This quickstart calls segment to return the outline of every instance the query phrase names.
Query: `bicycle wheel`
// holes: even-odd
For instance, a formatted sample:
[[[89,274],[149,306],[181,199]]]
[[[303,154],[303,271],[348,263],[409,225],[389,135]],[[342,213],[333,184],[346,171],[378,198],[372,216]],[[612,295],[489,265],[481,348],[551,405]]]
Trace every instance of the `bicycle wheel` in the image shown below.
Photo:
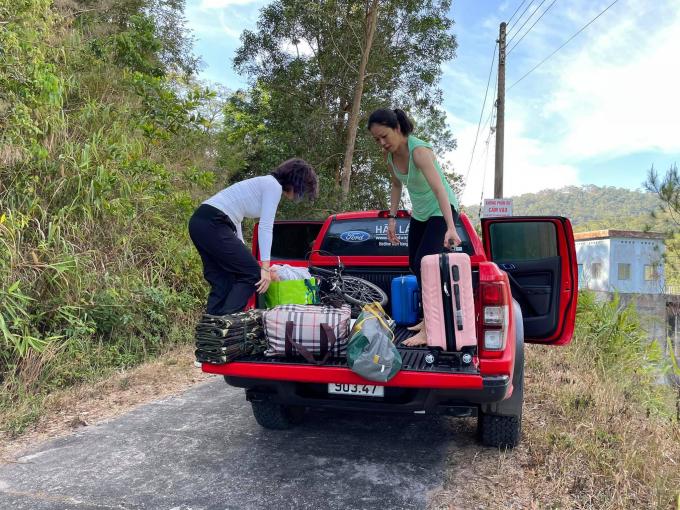
[[[359,306],[363,306],[370,303],[377,302],[382,306],[386,306],[388,299],[387,294],[378,286],[368,281],[361,278],[350,276],[342,276],[342,283],[343,286],[342,295],[348,302]]]

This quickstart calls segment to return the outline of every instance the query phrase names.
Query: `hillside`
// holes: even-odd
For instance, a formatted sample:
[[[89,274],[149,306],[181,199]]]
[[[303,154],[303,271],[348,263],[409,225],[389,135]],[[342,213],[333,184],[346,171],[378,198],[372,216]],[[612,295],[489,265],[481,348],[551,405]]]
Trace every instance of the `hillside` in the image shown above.
[[[623,228],[641,230],[650,229],[666,231],[668,228],[663,221],[652,218],[651,214],[658,206],[659,202],[654,194],[607,186],[584,185],[545,190],[535,193],[528,193],[513,197],[513,211],[515,215],[558,215],[570,218],[576,231],[605,228]],[[478,207],[465,207],[466,211],[476,224],[478,220]]]
[[[668,284],[676,285],[680,280],[680,262],[677,256],[680,236],[677,232],[677,227],[666,214],[658,213],[659,201],[655,194],[607,186],[584,185],[524,194],[513,198],[513,214],[517,216],[530,215],[555,215],[564,216],[570,219],[575,232],[606,229],[647,230],[667,233],[670,237],[667,241],[666,280]],[[479,206],[463,208],[475,225],[479,225]]]

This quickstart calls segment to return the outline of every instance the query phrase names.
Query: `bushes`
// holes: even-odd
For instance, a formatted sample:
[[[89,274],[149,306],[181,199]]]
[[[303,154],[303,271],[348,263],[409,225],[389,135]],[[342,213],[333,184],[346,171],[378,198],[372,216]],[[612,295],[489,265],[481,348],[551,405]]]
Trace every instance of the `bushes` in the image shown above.
[[[526,447],[531,457],[530,464],[538,464],[536,480],[542,479],[543,491],[533,491],[540,506],[574,508],[667,508],[677,502],[680,473],[674,460],[680,453],[680,428],[673,409],[673,391],[661,381],[668,365],[661,360],[660,347],[655,343],[649,343],[632,306],[623,307],[616,296],[612,302],[597,302],[591,293],[580,293],[575,336],[571,345],[563,349],[543,348],[530,352],[528,372],[534,381],[528,394],[527,405],[540,411],[528,414]]]
[[[579,305],[576,322],[575,339],[572,348],[576,360],[580,360],[597,370],[599,377],[608,384],[615,385],[633,402],[642,406],[649,412],[666,415],[670,413],[668,388],[659,383],[669,367],[663,357],[661,347],[655,342],[649,342],[646,333],[640,326],[639,318],[632,304],[622,306],[619,297],[615,296],[611,302],[596,302],[594,294],[582,291],[579,296]]]
[[[132,366],[180,341],[187,341],[192,317],[197,313],[205,293],[198,256],[189,241],[185,225],[195,204],[193,196],[216,182],[211,171],[200,168],[208,161],[205,154],[213,136],[196,110],[214,97],[210,91],[192,85],[190,79],[170,79],[159,56],[166,48],[154,27],[154,20],[144,13],[144,2],[124,6],[108,2],[102,9],[136,9],[140,12],[109,13],[96,9],[81,14],[59,11],[48,0],[0,1],[0,16],[9,22],[0,27],[0,47],[4,48],[0,69],[0,323],[0,408],[15,410],[0,420],[0,426],[18,432],[38,415],[42,398],[54,389],[103,376],[112,370]],[[111,25],[106,16],[133,21]]]

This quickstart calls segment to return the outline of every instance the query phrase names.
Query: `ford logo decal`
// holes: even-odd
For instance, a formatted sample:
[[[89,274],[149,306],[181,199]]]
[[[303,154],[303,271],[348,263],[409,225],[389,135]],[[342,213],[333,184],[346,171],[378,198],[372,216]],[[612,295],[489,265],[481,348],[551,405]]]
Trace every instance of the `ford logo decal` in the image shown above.
[[[340,234],[341,241],[349,242],[354,243],[365,242],[370,238],[370,234],[366,232],[362,231],[347,231]]]

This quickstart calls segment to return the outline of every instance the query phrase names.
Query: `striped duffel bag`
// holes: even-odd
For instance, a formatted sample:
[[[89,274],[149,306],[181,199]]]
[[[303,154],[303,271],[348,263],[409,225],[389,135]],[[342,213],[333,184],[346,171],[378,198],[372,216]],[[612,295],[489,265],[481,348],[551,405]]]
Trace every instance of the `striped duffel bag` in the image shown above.
[[[351,311],[349,304],[338,307],[319,305],[280,305],[264,312],[262,317],[268,348],[265,354],[272,356],[282,356],[291,357],[299,355],[311,363],[320,364],[324,363],[331,357],[340,357],[345,356],[349,334]]]

